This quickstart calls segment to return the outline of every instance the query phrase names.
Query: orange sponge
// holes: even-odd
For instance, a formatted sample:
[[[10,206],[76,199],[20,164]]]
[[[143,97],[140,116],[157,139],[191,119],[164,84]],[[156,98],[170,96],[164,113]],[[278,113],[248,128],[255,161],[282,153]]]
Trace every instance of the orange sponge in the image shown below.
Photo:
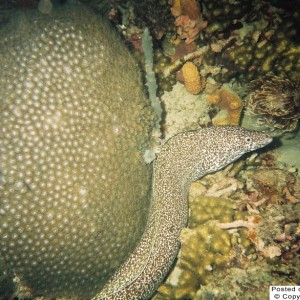
[[[187,62],[182,66],[182,71],[184,82],[185,87],[188,92],[192,94],[197,94],[201,92],[204,89],[205,83],[204,79],[200,76],[199,72],[195,64],[191,62]]]
[[[221,110],[226,112],[226,115],[222,114],[217,115],[213,120],[214,125],[238,125],[242,111],[243,107],[243,102],[238,95],[229,89],[223,87],[214,94],[210,95],[206,97],[209,103],[218,106]]]

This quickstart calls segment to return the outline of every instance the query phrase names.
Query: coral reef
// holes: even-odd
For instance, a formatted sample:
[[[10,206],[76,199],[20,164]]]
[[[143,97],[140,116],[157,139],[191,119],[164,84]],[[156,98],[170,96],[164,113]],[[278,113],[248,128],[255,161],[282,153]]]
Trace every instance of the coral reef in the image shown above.
[[[164,107],[165,115],[163,122],[163,126],[164,136],[167,138],[181,131],[195,129],[199,126],[206,126],[212,123],[215,125],[231,125],[235,126],[239,124],[243,107],[243,102],[237,94],[227,85],[220,86],[219,84],[210,78],[209,77],[205,84],[205,88],[200,95],[191,95],[191,88],[189,90],[183,88],[188,86],[177,83],[170,92],[165,92],[161,97],[162,102]],[[199,74],[197,68],[193,65],[192,65],[195,72],[197,72],[196,76],[196,80],[191,80],[192,83],[197,82],[199,83],[194,90],[196,93],[199,89],[199,84],[202,84],[204,76]],[[190,74],[192,72],[186,72],[185,77],[189,76],[193,78]],[[191,65],[188,61],[186,64]]]
[[[171,58],[162,51],[160,50],[156,50],[154,54],[154,69],[157,80],[157,82],[159,89],[158,91],[160,95],[162,95],[164,91],[171,91],[176,82],[175,74],[172,74],[168,76],[164,76],[163,72],[171,63]]]
[[[216,65],[221,65],[227,69],[228,73],[224,76],[217,78],[222,82],[226,82],[231,78],[235,78],[245,83],[260,76],[264,75],[271,71],[277,74],[288,74],[289,78],[298,74],[300,69],[299,60],[300,55],[299,46],[299,28],[298,24],[299,16],[297,9],[286,7],[275,7],[274,2],[264,1],[240,1],[238,7],[233,3],[226,1],[215,1],[203,0],[203,4],[206,8],[206,13],[208,16],[209,23],[207,28],[203,30],[203,40],[207,43],[218,49],[218,51],[212,51],[206,55],[206,60],[207,64]]]
[[[250,243],[245,235],[241,235],[238,240],[237,234],[232,234],[216,226],[216,222],[229,222],[233,220],[241,218],[243,214],[236,209],[234,204],[230,199],[207,196],[201,196],[198,194],[193,194],[193,187],[189,199],[191,213],[188,228],[183,230],[181,236],[182,247],[178,257],[176,266],[169,276],[165,284],[158,289],[157,295],[153,298],[154,300],[167,299],[194,299],[199,285],[206,285],[213,279],[215,270],[220,270],[229,266],[235,254],[234,248],[242,247],[250,250]]]
[[[243,299],[247,300],[258,299],[268,299],[269,286],[274,285],[299,285],[299,280],[294,280],[289,278],[289,275],[293,275],[297,274],[299,266],[298,262],[295,260],[292,262],[290,267],[274,265],[271,265],[262,260],[253,265],[245,266],[241,268],[236,267],[222,270],[215,275],[213,280],[206,285],[202,286],[197,292],[193,300],[220,299]]]
[[[113,22],[126,37],[126,41],[128,38],[135,39],[139,39],[137,32],[143,32],[144,28],[148,27],[151,34],[156,40],[162,40],[166,34],[172,27],[173,18],[170,11],[170,6],[167,0],[163,0],[158,2],[154,0],[128,1],[115,0],[79,0],[82,2],[89,5],[95,10],[99,12]]]
[[[272,128],[277,128],[286,131],[291,131],[295,129],[300,118],[300,80],[292,81],[285,77],[281,77],[271,74],[269,76],[257,79],[250,83],[250,93],[247,107],[250,113],[259,116],[262,123]]]
[[[169,271],[179,250],[179,244],[180,235],[188,220],[188,191],[192,182],[210,173],[221,169],[247,152],[255,150],[265,146],[273,140],[268,134],[231,126],[214,126],[191,131],[179,133],[164,143],[154,164],[152,192],[152,199],[146,229],[137,247],[103,289],[92,300],[113,299],[125,300],[130,299],[148,299],[157,289]]]
[[[193,63],[191,62],[187,62],[183,65],[182,70],[183,78],[185,87],[188,92],[194,95],[199,94],[204,89],[205,85],[205,79],[200,76],[197,66]]]
[[[284,199],[288,197],[289,202],[295,203],[296,199],[300,199],[300,186],[296,179],[295,175],[288,171],[274,167],[275,168],[263,169],[259,169],[253,172],[249,181],[253,181],[253,185],[258,189],[263,192],[264,197],[267,203],[284,203],[285,201]],[[293,195],[293,197],[289,197],[288,195]]]
[[[145,26],[149,27],[151,34],[155,39],[160,40],[164,37],[166,33],[170,30],[173,19],[169,7],[169,2],[165,0],[160,1],[152,0],[142,0],[140,1],[131,1],[133,8],[135,18],[134,22],[141,28],[144,28]]]
[[[175,267],[152,300],[171,299],[226,299],[230,298],[239,299],[253,299],[253,294],[258,295],[258,299],[267,299],[269,285],[300,285],[298,253],[300,249],[299,239],[300,235],[299,218],[299,180],[293,173],[275,166],[276,162],[271,152],[258,157],[254,155],[245,160],[229,166],[225,170],[206,176],[192,185],[190,192],[190,215],[188,228],[182,232],[182,247]],[[279,193],[282,201],[278,202],[267,200],[276,198]]]
[[[171,74],[176,71],[181,67],[187,62],[195,60],[197,60],[201,62],[203,59],[204,54],[208,51],[209,48],[206,46],[204,46],[192,52],[182,56],[180,54],[179,57],[173,63],[166,67],[163,71],[163,75],[164,77],[168,77]]]
[[[240,120],[241,115],[243,108],[243,102],[238,95],[234,92],[227,86],[223,86],[222,88],[216,91],[212,94],[206,94],[205,97],[209,103],[216,106],[220,108],[221,110],[213,119],[212,121],[214,125],[238,125]]]
[[[294,8],[296,1],[238,1],[215,0],[131,1],[109,0],[80,0],[95,8],[118,29],[142,67],[145,63],[142,54],[142,34],[147,26],[153,39],[154,69],[158,86],[158,95],[162,96],[165,112],[163,127],[164,138],[168,139],[179,132],[209,125],[238,125],[242,117],[243,103],[252,129],[268,127],[283,132],[282,143],[274,152],[240,162],[193,184],[190,194],[191,218],[181,237],[183,246],[175,268],[153,299],[242,299],[266,299],[269,285],[299,285],[299,231],[299,147],[299,101],[300,41],[299,11]],[[153,140],[149,142],[151,130],[159,121],[153,117],[150,104],[136,86],[140,84],[139,76],[133,75],[136,65],[114,35],[94,37],[95,29],[87,28],[90,44],[83,43],[90,55],[95,51],[101,53],[98,62],[112,62],[105,70],[108,75],[103,85],[112,87],[105,93],[99,86],[104,79],[100,73],[89,82],[94,82],[95,88],[88,92],[89,85],[82,74],[90,73],[91,64],[79,55],[69,59],[71,74],[60,80],[61,67],[51,61],[51,57],[65,57],[54,49],[61,49],[59,44],[36,51],[35,44],[30,38],[26,44],[21,33],[16,43],[22,42],[25,48],[14,51],[0,51],[0,61],[4,71],[0,75],[0,90],[10,88],[0,99],[2,111],[9,111],[23,127],[22,138],[28,140],[28,145],[21,144],[9,162],[21,165],[18,180],[13,181],[14,170],[8,170],[8,182],[4,182],[2,171],[6,156],[0,162],[0,188],[9,186],[10,194],[4,197],[5,208],[0,201],[0,242],[2,253],[8,247],[2,236],[7,232],[6,223],[15,230],[29,224],[41,224],[39,232],[25,231],[26,239],[11,240],[10,247],[24,248],[18,274],[10,272],[17,263],[6,265],[4,255],[0,255],[0,297],[6,299],[17,294],[21,299],[35,297],[36,291],[31,289],[24,278],[38,283],[48,276],[54,279],[53,285],[45,288],[61,291],[60,283],[67,282],[64,271],[56,279],[53,275],[60,259],[74,274],[63,289],[68,290],[73,286],[81,293],[78,283],[82,278],[92,286],[87,295],[100,288],[117,266],[107,266],[120,253],[130,253],[134,243],[126,249],[115,247],[110,234],[103,231],[101,223],[111,224],[117,219],[116,232],[120,226],[126,232],[117,236],[121,242],[134,230],[133,240],[137,241],[143,229],[148,201],[147,196],[150,172],[143,160],[151,147],[150,162],[153,158]],[[28,172],[22,159],[30,162],[39,158],[53,167],[57,162],[64,160],[68,178],[60,179],[61,170],[44,169],[40,185],[47,186],[47,195],[35,195],[36,183]],[[25,52],[32,53],[32,57],[47,57],[47,65],[7,73],[17,83],[11,89],[3,77],[9,61],[18,53],[19,63],[14,67],[25,66],[29,58]],[[70,123],[77,131],[63,133],[64,126],[58,114],[47,115],[55,103],[39,105],[39,99],[47,99],[49,93],[50,100],[66,98]],[[184,87],[178,71],[186,64],[198,67],[197,75],[187,75],[185,80],[195,82],[199,90],[201,78],[205,78],[206,85],[202,95],[190,95]],[[0,4],[0,26],[8,22],[9,15],[5,9],[37,7],[37,0],[8,0]],[[86,183],[91,186],[94,182],[98,193],[88,195],[90,199],[111,200],[96,211],[94,218],[87,217],[90,203],[85,197]],[[3,103],[11,97],[16,98],[16,104],[28,103],[42,125],[33,132],[30,114]],[[75,243],[79,239],[83,251],[93,257],[79,273],[78,263],[82,266]],[[3,216],[3,211],[8,212],[7,199],[14,198],[11,211],[16,207],[17,221],[12,225]],[[63,137],[52,150],[49,145],[51,126],[57,126],[52,132],[61,132]],[[8,150],[18,143],[13,126],[8,123],[9,128],[3,132],[12,137],[6,145]],[[42,71],[34,81],[35,88],[30,87],[30,80],[20,84],[19,80],[36,72],[36,68]],[[73,190],[66,192],[65,187],[75,175],[77,169],[80,183],[76,182]],[[125,58],[129,63],[114,75],[110,75],[115,65]],[[72,171],[67,165],[74,163],[65,157],[71,153],[76,156],[76,170]],[[63,22],[53,29],[59,35],[70,27]],[[243,102],[246,93],[238,88],[239,83],[243,89],[250,85],[250,96],[248,102]],[[38,143],[36,131],[45,134],[45,144]],[[104,193],[97,183],[99,177],[110,192]],[[119,198],[126,209],[112,210]],[[81,225],[63,223],[68,219],[80,219]],[[93,146],[102,149],[100,157],[94,157]],[[97,288],[92,281],[93,276],[100,278],[101,282]],[[47,90],[46,95],[29,91],[38,91],[44,85]],[[37,235],[41,236],[39,245],[32,246]],[[54,215],[55,207],[63,207],[66,200],[66,207]],[[37,149],[31,157],[27,151],[28,147]],[[85,172],[85,161],[91,161],[89,171]],[[93,138],[89,138],[89,128],[96,130]],[[66,237],[62,246],[56,241],[62,236]],[[45,264],[51,260],[57,264],[50,268]],[[99,143],[96,132],[104,130]],[[82,97],[69,97],[79,90]],[[60,222],[65,225],[57,230],[53,227]],[[78,132],[82,132],[79,143],[75,143]],[[95,126],[100,115],[101,130]],[[24,266],[30,266],[31,272],[25,274]],[[101,43],[112,47],[102,51]],[[95,271],[95,264],[100,264],[101,272]],[[96,180],[87,180],[94,172]],[[27,200],[35,196],[33,206]],[[103,98],[101,108],[96,98]],[[126,151],[126,157],[122,157],[120,149]],[[105,250],[103,246],[110,243],[112,247]],[[96,146],[86,142],[95,139]],[[73,93],[69,88],[74,79]],[[44,263],[37,259],[40,252]],[[54,70],[54,76],[50,76],[48,70]],[[124,89],[131,91],[122,97]],[[31,209],[34,213],[33,217],[28,217]],[[46,209],[37,210],[42,204]],[[59,190],[51,192],[53,186]],[[129,199],[136,199],[133,205]]]
[[[181,84],[177,83],[170,92],[166,92],[162,95],[161,99],[166,113],[163,125],[163,136],[167,139],[179,132],[189,130],[197,129],[201,125],[206,125],[211,122],[208,113],[211,109],[210,105],[203,99],[201,95],[193,95],[186,91],[185,87]]]
[[[22,291],[31,290],[33,295],[64,296],[89,298],[104,285],[107,280],[132,251],[144,230],[149,202],[148,195],[150,186],[151,168],[143,160],[143,153],[150,145],[150,138],[155,119],[150,102],[145,97],[136,63],[119,37],[106,22],[82,6],[71,6],[65,5],[48,15],[42,15],[38,10],[21,13],[0,31],[0,104],[1,108],[0,205],[0,236],[1,266],[0,274],[8,274],[7,278],[13,277]]]
[[[129,42],[135,44],[140,45],[140,34],[146,26],[150,29],[150,33],[155,39],[155,47],[162,49],[162,44],[170,39],[175,43],[174,48],[182,48],[183,40],[193,46],[186,50],[190,52],[204,45],[209,45],[210,50],[205,57],[206,65],[218,65],[227,70],[227,74],[220,74],[215,78],[222,83],[227,82],[233,78],[245,83],[264,75],[271,71],[278,75],[287,74],[290,78],[296,76],[300,69],[299,60],[300,55],[299,34],[299,17],[297,9],[293,9],[283,1],[240,1],[238,7],[233,3],[227,1],[207,0],[200,1],[176,0],[169,2],[165,0],[157,2],[152,0],[132,1],[107,0],[103,1],[95,0],[81,0],[97,8],[113,22]],[[36,0],[7,0],[8,4],[15,6],[22,6],[22,2],[36,2]],[[175,29],[179,31],[179,38],[174,41]],[[177,22],[174,29],[173,22],[173,16]]]
[[[177,28],[177,33],[181,39],[185,40],[185,43],[188,44],[192,43],[198,36],[199,32],[204,29],[207,25],[207,21],[204,21],[202,15],[199,3],[197,0],[173,0],[173,4],[171,8],[172,15],[176,18],[175,21],[175,25]]]

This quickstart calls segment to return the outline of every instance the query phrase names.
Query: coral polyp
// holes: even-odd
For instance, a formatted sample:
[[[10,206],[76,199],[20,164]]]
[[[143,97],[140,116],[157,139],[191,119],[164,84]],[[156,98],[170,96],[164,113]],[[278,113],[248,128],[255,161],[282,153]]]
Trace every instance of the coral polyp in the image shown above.
[[[281,129],[285,131],[291,131],[295,129],[300,116],[300,80],[291,80],[286,77],[282,77],[271,74],[264,79],[260,78],[251,82],[250,87],[252,91],[249,96],[248,105],[249,112],[255,115],[262,116],[261,122],[270,127]]]

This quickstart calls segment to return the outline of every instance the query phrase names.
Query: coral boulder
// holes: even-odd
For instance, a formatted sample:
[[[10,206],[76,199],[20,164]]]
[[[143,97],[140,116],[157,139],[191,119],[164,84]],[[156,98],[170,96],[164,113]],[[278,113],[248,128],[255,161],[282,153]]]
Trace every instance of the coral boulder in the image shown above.
[[[143,151],[148,148],[154,117],[149,101],[144,97],[136,64],[126,48],[106,22],[84,8],[67,6],[44,16],[36,11],[14,16],[12,21],[0,30],[0,105],[1,109],[0,158],[0,246],[1,266],[0,275],[7,274],[8,279],[14,277],[20,290],[30,291],[31,295],[78,297],[88,299],[101,289],[108,279],[133,250],[144,230],[148,207],[148,193],[150,184],[151,170],[143,161]]]

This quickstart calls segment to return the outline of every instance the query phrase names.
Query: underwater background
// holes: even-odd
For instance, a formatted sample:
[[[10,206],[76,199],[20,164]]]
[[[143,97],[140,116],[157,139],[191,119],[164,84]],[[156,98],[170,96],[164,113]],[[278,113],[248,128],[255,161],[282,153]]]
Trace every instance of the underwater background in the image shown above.
[[[243,127],[254,130],[268,130],[275,140],[268,148],[246,156],[241,160],[213,174],[208,175],[192,184],[189,197],[190,214],[188,227],[181,232],[181,249],[170,273],[151,299],[182,299],[268,299],[269,285],[300,285],[300,180],[298,171],[300,167],[300,133],[298,121],[300,117],[300,1],[170,0],[157,1],[153,0],[130,1],[112,0],[82,0],[81,2],[109,20],[135,58],[141,70],[146,92],[157,115],[152,152],[145,158],[148,162],[152,161],[161,142],[182,131],[193,130],[200,127],[230,125]],[[63,6],[64,2],[45,0],[0,0],[0,27],[5,26],[14,11],[19,10],[38,9],[46,14],[51,11],[52,5],[56,7]],[[18,278],[14,278],[14,284],[7,274],[0,255],[0,299],[51,299],[46,297],[33,297],[31,289],[18,283]],[[56,299],[76,299],[71,297],[59,297]]]

